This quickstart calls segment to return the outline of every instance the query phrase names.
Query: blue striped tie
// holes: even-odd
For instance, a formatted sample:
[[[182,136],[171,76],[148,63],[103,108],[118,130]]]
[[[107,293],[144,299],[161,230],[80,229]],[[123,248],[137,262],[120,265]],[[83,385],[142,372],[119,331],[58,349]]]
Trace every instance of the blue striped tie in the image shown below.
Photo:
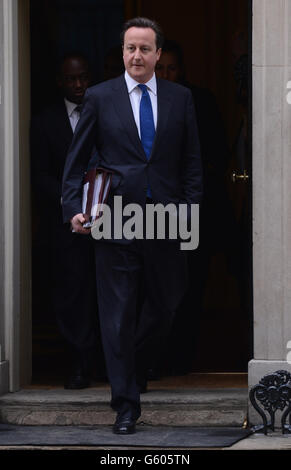
[[[142,90],[142,95],[140,103],[140,125],[141,141],[147,158],[149,158],[151,153],[152,148],[155,136],[155,130],[151,100],[147,88],[147,86],[143,84],[139,84],[138,87]],[[151,197],[150,189],[148,187],[147,196]]]

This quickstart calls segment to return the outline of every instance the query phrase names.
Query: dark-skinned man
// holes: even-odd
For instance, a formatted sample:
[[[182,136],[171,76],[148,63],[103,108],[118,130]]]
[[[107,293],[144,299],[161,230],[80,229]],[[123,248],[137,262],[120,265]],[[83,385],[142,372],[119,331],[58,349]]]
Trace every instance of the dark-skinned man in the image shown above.
[[[73,137],[73,133],[80,116],[80,107],[86,90],[90,83],[90,74],[88,62],[82,55],[76,53],[65,55],[59,67],[57,82],[62,95],[60,100],[45,109],[32,119],[31,130],[32,179],[38,215],[46,223],[41,225],[48,231],[47,235],[50,245],[49,267],[51,275],[49,285],[52,313],[55,316],[58,328],[68,346],[70,361],[71,362],[65,382],[65,388],[72,389],[80,389],[89,386],[90,362],[94,353],[96,357],[97,306],[94,255],[91,237],[84,237],[71,233],[69,225],[63,225],[61,205],[61,188],[63,171],[68,150]]]

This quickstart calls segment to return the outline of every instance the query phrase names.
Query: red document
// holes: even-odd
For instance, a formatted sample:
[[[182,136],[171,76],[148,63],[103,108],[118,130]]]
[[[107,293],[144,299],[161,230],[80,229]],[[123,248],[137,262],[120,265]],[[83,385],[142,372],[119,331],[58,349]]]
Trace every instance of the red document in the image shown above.
[[[102,168],[93,168],[88,171],[85,176],[84,180],[83,189],[82,210],[83,214],[89,215],[89,221],[83,225],[84,228],[88,228],[92,227],[95,221],[101,216],[103,204],[106,203],[111,185],[112,175],[112,171]]]

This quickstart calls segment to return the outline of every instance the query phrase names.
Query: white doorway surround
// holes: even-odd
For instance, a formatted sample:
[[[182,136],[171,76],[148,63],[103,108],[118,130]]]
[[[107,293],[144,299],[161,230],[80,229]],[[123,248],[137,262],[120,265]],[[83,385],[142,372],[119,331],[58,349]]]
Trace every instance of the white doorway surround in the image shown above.
[[[30,379],[31,359],[31,339],[30,297],[31,293],[30,212],[29,151],[30,85],[29,73],[30,69],[29,52],[29,0],[0,0],[0,42],[1,46],[0,59],[0,84],[1,88],[0,115],[1,176],[0,193],[0,255],[1,259],[0,282],[0,392],[17,391],[22,383],[28,383]]]
[[[254,319],[254,358],[249,364],[249,387],[256,385],[264,375],[280,370],[291,371],[291,225],[291,85],[291,0],[253,0],[253,57],[252,61],[253,93],[253,271]],[[250,413],[250,420],[256,423],[261,421],[251,408]]]

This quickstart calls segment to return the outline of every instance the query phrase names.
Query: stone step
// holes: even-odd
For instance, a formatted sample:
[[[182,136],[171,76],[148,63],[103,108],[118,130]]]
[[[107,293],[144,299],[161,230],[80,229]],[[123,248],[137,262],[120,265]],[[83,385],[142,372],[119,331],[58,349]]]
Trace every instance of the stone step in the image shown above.
[[[76,391],[59,388],[25,389],[21,391],[0,396],[0,422],[5,423],[25,425],[111,425],[115,419],[115,414],[111,409],[109,405],[111,394],[108,386],[98,386]],[[150,425],[189,426],[242,426],[247,416],[248,390],[244,388],[221,388],[217,389],[195,388],[157,389],[153,387],[146,393],[141,395],[142,413],[140,420]]]

